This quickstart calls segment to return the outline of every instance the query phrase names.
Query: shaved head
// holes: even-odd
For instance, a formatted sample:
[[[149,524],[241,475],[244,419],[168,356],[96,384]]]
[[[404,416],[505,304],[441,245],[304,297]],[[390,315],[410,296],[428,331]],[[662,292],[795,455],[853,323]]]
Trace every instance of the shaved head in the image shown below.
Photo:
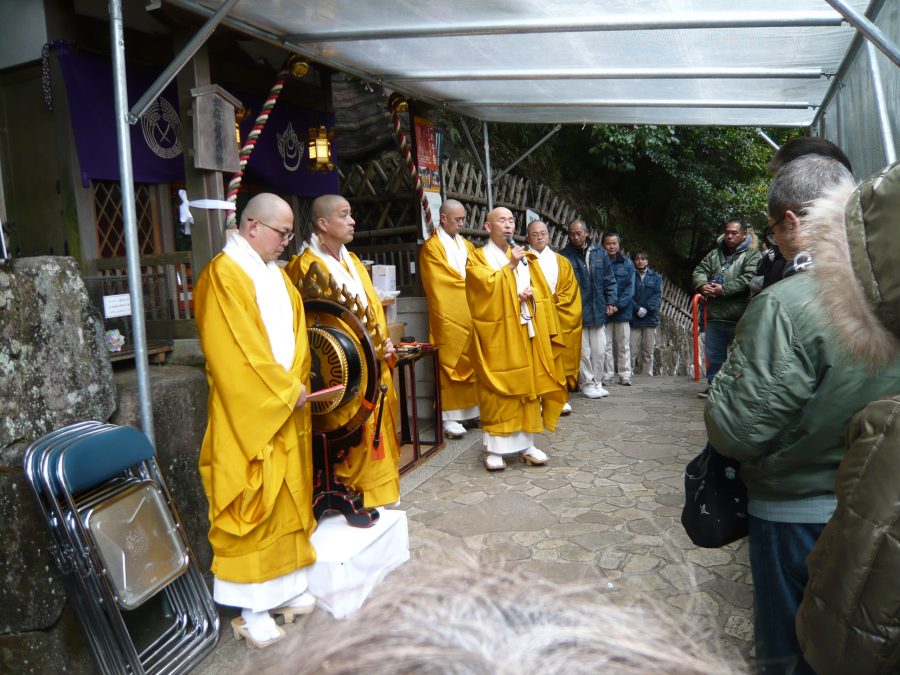
[[[288,242],[293,235],[293,212],[291,207],[283,198],[271,193],[261,193],[249,200],[241,215],[239,229],[239,233],[250,245],[265,263],[278,259],[284,251]]]
[[[515,217],[509,209],[504,207],[497,207],[488,214],[485,228],[489,233],[491,241],[502,250],[506,250],[507,246],[506,240],[514,234],[515,228]]]
[[[457,209],[465,209],[464,205],[459,201],[454,199],[446,199],[441,205],[439,211],[442,214],[448,214],[453,211]]]
[[[240,229],[245,230],[250,220],[259,220],[267,223],[273,221],[277,220],[286,213],[293,219],[293,212],[289,204],[283,199],[277,195],[270,193],[260,193],[249,200],[242,213],[240,221]]]
[[[539,253],[543,251],[549,245],[549,234],[547,226],[543,221],[538,220],[534,220],[527,226],[526,233],[526,239],[528,243],[533,249]]]
[[[332,194],[318,196],[313,202],[311,207],[312,213],[312,218],[315,224],[321,218],[329,219],[340,204],[346,203],[346,199],[340,195]]]
[[[448,199],[443,202],[439,211],[439,225],[450,237],[455,237],[460,230],[465,224],[466,214],[465,207],[459,201],[452,199]]]

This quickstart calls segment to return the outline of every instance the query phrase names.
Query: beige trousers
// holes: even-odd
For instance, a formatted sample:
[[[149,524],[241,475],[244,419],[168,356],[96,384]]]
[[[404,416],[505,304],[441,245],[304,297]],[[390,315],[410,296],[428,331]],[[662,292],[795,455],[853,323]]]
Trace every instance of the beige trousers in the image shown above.
[[[610,381],[614,379],[616,371],[621,379],[630,379],[632,374],[631,359],[630,326],[628,322],[611,322],[606,324],[607,336],[604,365],[603,379]]]
[[[657,329],[656,327],[647,327],[643,328],[631,328],[631,342],[632,370],[636,373],[638,373],[637,365],[640,364],[640,373],[644,375],[654,375],[654,353]]]

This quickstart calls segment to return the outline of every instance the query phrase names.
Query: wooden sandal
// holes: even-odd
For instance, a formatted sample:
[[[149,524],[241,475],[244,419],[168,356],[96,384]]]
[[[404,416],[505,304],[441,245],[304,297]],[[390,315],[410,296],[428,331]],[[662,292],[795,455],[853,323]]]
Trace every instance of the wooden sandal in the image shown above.
[[[235,617],[231,622],[235,639],[239,641],[244,638],[249,645],[259,649],[264,649],[285,637],[286,634],[282,628],[276,626],[279,634],[278,637],[263,641],[259,641],[253,638],[242,617]]]
[[[317,605],[314,597],[312,604],[305,606],[284,606],[270,610],[273,617],[282,616],[285,624],[293,623],[296,616],[306,615],[312,613]]]

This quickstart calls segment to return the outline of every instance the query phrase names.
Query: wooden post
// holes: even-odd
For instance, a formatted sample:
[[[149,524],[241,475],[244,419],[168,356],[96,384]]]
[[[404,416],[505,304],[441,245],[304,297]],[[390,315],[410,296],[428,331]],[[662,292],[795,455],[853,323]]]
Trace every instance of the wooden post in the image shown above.
[[[196,169],[194,165],[194,127],[192,117],[193,101],[191,89],[211,84],[207,46],[204,45],[179,74],[177,80],[183,139],[185,171],[185,186],[189,199],[225,199],[223,177],[221,172]],[[224,246],[224,232],[226,212],[218,210],[197,209],[192,212],[194,220],[192,227],[192,276],[195,281],[204,267]],[[191,36],[177,36],[175,47],[177,51],[189,40]]]

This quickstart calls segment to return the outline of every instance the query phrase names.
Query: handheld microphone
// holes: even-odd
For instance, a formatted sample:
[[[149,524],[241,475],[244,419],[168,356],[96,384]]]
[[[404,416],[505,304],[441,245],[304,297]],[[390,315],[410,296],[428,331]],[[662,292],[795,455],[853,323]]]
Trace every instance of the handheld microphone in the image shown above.
[[[509,246],[513,248],[519,246],[515,241],[513,237],[509,236],[506,240]],[[526,258],[522,258],[520,261],[524,266],[528,266],[528,262]]]

